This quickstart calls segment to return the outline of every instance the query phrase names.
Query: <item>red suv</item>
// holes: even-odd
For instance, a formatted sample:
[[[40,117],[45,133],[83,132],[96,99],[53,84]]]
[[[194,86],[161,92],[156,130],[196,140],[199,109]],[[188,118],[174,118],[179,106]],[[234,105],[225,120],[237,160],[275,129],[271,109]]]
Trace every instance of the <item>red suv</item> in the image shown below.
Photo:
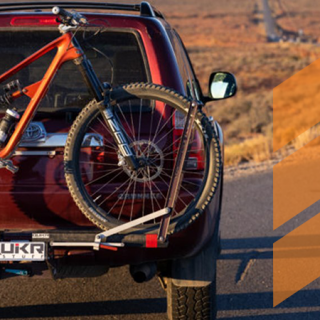
[[[71,126],[77,116],[92,99],[74,63],[68,61],[58,72],[36,116],[30,124],[13,158],[13,163],[21,169],[14,174],[2,169],[0,179],[0,201],[1,205],[0,226],[0,258],[3,277],[8,271],[32,275],[34,268],[50,269],[54,278],[98,276],[107,272],[110,267],[129,265],[132,277],[138,282],[147,281],[157,274],[168,295],[168,315],[170,319],[179,319],[183,316],[193,319],[216,319],[216,263],[219,252],[219,226],[223,179],[223,135],[219,123],[201,114],[201,121],[212,146],[210,156],[215,164],[205,173],[212,176],[212,185],[202,207],[189,217],[170,235],[168,245],[155,248],[154,238],[147,237],[147,242],[137,246],[131,234],[122,241],[126,245],[118,250],[112,250],[108,247],[97,250],[80,244],[90,242],[101,231],[82,214],[74,202],[67,187],[64,174],[64,149]],[[65,9],[84,9],[87,20],[93,26],[77,31],[77,38],[101,81],[117,86],[129,83],[150,82],[168,87],[185,96],[189,96],[193,85],[198,100],[203,103],[232,96],[235,92],[224,95],[222,85],[217,89],[221,93],[214,97],[214,79],[220,76],[233,76],[227,73],[213,73],[210,79],[209,96],[203,95],[186,51],[178,34],[167,22],[159,11],[146,2],[136,5],[71,2],[60,4]],[[49,11],[57,2],[0,4],[0,73],[4,72],[59,36],[56,17]],[[42,77],[55,52],[50,52],[42,58],[21,71],[16,76],[22,84],[33,83]],[[131,207],[140,210],[148,201],[152,205],[162,198],[163,191],[155,192],[119,192],[117,201],[128,200]],[[199,143],[195,135],[185,168],[188,177],[203,171],[203,155],[198,148]],[[45,244],[45,253],[43,257],[29,255],[13,256],[8,248],[9,243],[23,244],[25,250],[33,245],[36,254],[37,244]],[[170,148],[174,150],[174,138],[182,134],[184,124],[177,114],[171,119],[169,132],[173,140]],[[95,152],[95,170],[100,170],[106,160],[104,153]],[[144,126],[148,125],[148,113],[142,113],[140,108],[140,120]],[[23,112],[25,103],[21,99],[14,105],[19,112]],[[129,208],[125,207],[125,212],[121,219],[130,220]],[[154,143],[154,151],[158,156],[164,153]],[[191,198],[188,188],[182,184],[187,197]],[[134,116],[125,121],[137,121],[137,115]],[[88,167],[83,167],[83,174],[87,176]],[[99,140],[98,135],[90,139]],[[134,185],[140,181],[137,176]],[[159,221],[154,221],[154,226],[158,225]]]

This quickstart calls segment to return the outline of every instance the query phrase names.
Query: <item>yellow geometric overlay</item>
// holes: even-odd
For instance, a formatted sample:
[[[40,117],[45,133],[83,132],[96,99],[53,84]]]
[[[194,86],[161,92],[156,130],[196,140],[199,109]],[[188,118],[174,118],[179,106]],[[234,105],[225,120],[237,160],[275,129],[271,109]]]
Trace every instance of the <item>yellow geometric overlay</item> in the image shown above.
[[[273,94],[273,148],[275,152],[303,133],[320,122],[320,59],[313,63],[274,89]],[[309,148],[312,144],[320,145],[320,136],[313,140],[273,167],[273,228],[276,229],[315,203],[320,200],[320,155],[319,148]],[[273,275],[274,307],[315,280],[320,277],[320,213],[285,236],[274,244]]]
[[[282,225],[316,202],[320,199],[320,155],[313,155],[310,147],[310,144],[320,143],[320,136],[300,149],[290,156],[289,156],[273,167],[273,226],[274,230]]]
[[[273,150],[276,151],[287,144],[302,133],[319,122],[320,122],[320,58],[278,86],[273,91]]]
[[[273,304],[276,306],[315,280],[320,276],[320,213],[275,243],[273,247],[274,252],[273,255]]]

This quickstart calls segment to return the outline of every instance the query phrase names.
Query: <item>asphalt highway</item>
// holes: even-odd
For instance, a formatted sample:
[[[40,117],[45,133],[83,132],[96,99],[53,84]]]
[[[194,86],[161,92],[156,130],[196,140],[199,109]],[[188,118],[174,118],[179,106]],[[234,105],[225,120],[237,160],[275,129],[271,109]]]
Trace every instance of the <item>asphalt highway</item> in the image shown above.
[[[266,32],[268,39],[272,40],[276,41],[275,40],[279,39],[278,31],[277,30],[275,20],[273,19],[271,10],[269,5],[269,1],[267,0],[262,0],[262,5],[264,17]]]
[[[283,320],[320,319],[320,281],[316,281],[275,309],[272,305],[272,246],[275,241],[320,211],[318,203],[275,231],[272,230],[272,170],[245,173],[237,177],[226,177],[222,225],[222,251],[218,265],[218,319],[233,320]],[[166,316],[166,296],[156,278],[145,284],[136,284],[130,277],[128,268],[112,269],[105,277],[79,280],[77,279],[58,281],[17,277],[10,279],[0,280],[0,319],[52,319],[69,320],[82,319],[165,320]]]

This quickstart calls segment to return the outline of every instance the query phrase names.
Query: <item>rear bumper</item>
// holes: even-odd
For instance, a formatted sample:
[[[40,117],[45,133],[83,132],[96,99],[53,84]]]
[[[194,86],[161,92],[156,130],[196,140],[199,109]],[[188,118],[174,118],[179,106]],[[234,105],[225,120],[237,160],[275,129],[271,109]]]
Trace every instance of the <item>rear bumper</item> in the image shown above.
[[[50,242],[93,242],[96,234],[101,231],[93,227],[89,228],[61,230],[20,230],[0,231],[0,237],[1,241],[42,241],[46,243],[48,247],[47,254],[47,260],[57,259],[61,259],[68,264],[84,264],[106,265],[112,267],[129,264],[137,264],[150,261],[169,260],[195,255],[205,245],[212,236],[216,227],[217,223],[219,223],[220,209],[221,183],[214,198],[202,215],[188,227],[180,232],[169,237],[169,243],[167,247],[163,248],[142,248],[126,246],[120,248],[116,251],[101,248],[97,251],[89,247],[85,248],[77,247],[51,247]]]

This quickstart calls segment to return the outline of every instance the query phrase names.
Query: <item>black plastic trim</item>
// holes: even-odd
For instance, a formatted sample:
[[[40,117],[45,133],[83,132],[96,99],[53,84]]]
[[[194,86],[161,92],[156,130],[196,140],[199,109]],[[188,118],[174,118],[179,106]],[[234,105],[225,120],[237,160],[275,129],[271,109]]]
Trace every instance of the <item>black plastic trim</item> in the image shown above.
[[[50,9],[54,6],[60,6],[67,9],[75,8],[82,9],[91,9],[108,10],[131,11],[140,12],[140,16],[155,17],[159,17],[164,19],[163,15],[157,10],[152,7],[149,3],[144,1],[139,4],[130,4],[108,3],[86,2],[73,2],[54,1],[50,2],[32,2],[10,3],[0,3],[0,12],[13,11],[28,10]]]

